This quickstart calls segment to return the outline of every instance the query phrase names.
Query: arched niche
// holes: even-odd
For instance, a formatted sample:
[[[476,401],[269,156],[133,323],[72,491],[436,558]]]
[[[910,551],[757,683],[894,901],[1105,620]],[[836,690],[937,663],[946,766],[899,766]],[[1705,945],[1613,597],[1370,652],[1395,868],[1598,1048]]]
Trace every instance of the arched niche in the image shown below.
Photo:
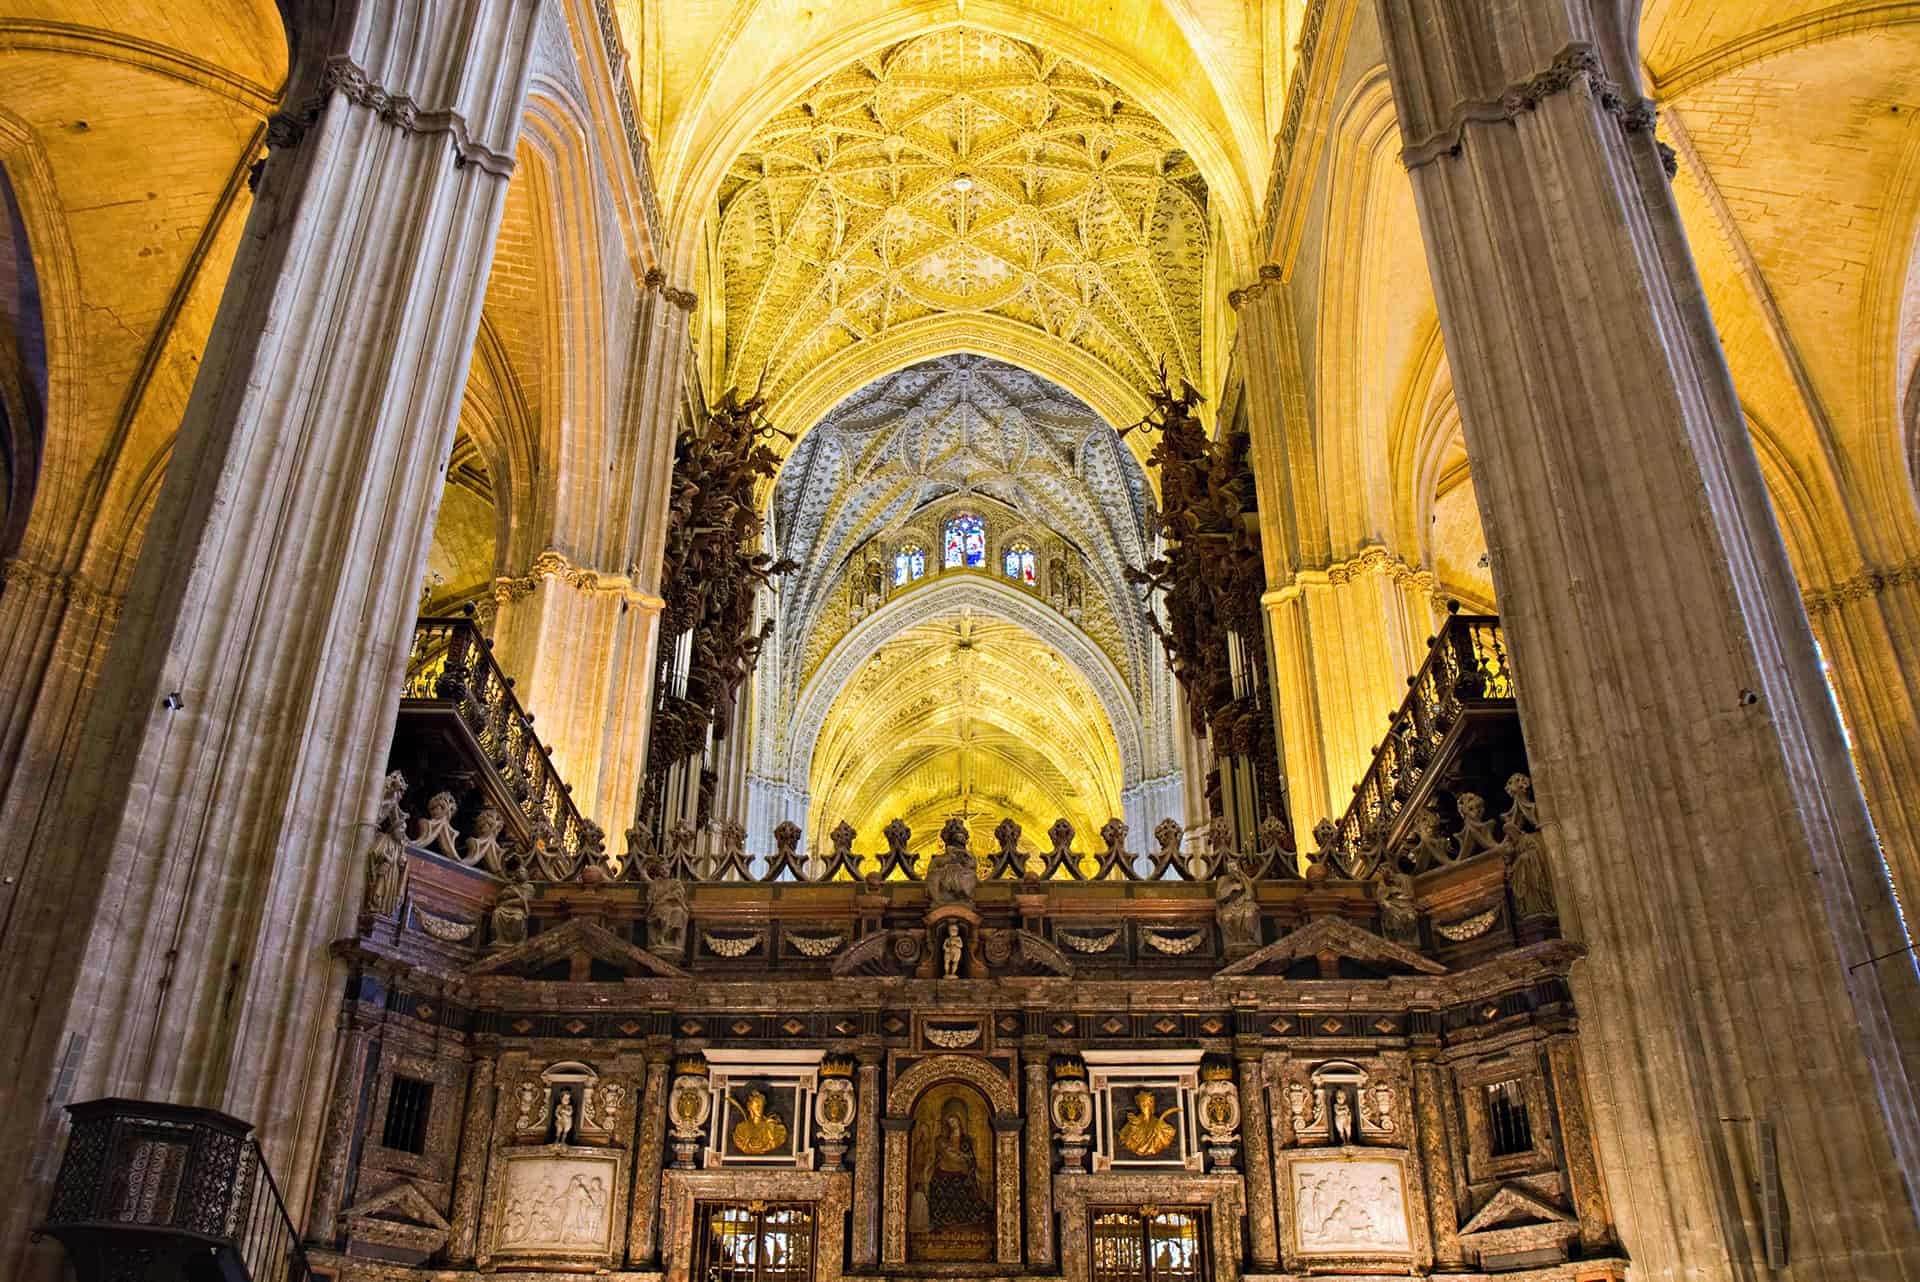
[[[923,1099],[941,1098],[931,1094],[951,1085],[964,1085],[984,1100],[992,1115],[987,1124],[993,1139],[994,1262],[1014,1267],[1021,1262],[1020,1225],[1020,1134],[1022,1126],[1017,1099],[1011,1083],[989,1060],[967,1055],[938,1055],[919,1061],[898,1077],[887,1095],[884,1129],[886,1138],[883,1204],[882,1264],[892,1269],[909,1263],[910,1168],[916,1111]]]

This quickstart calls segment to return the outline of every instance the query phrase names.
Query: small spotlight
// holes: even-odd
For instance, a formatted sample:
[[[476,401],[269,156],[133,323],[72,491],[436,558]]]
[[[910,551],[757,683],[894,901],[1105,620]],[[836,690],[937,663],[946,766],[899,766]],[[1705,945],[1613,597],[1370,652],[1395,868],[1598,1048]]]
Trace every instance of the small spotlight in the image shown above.
[[[974,183],[969,175],[962,173],[954,178],[951,185],[953,190],[960,193],[965,193],[973,189]]]

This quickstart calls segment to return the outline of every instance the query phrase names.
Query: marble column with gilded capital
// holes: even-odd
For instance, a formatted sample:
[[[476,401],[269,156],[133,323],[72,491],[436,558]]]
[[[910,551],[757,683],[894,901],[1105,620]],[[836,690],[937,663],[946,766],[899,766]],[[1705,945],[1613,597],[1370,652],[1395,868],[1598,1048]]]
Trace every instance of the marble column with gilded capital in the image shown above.
[[[496,1053],[481,1051],[472,1062],[454,1182],[447,1253],[450,1263],[469,1264],[474,1260],[481,1213],[481,1196],[484,1190],[499,1092],[495,1079]]]
[[[0,1016],[11,1032],[0,1090],[0,1185],[13,1190],[0,1234],[0,1273],[31,1277],[55,1265],[13,1257],[54,1167],[31,1165],[58,1138],[60,1104],[116,1094],[213,1106],[254,1123],[289,1205],[305,1205],[325,1106],[336,970],[327,947],[351,922],[411,635],[413,614],[529,89],[538,0],[300,0],[282,5],[299,32],[283,110],[267,130],[271,151],[145,534],[114,638],[59,801],[25,856],[16,911],[0,933]]]
[[[1884,964],[1906,941],[1755,456],[1655,142],[1632,36],[1637,8],[1626,0],[1376,0],[1396,106],[1500,599],[1563,927],[1588,950],[1575,979],[1596,1144],[1623,1246],[1652,1277],[1909,1278],[1920,1276],[1920,1117],[1912,1074],[1920,1059],[1920,990],[1912,963]],[[1782,1186],[1755,1197],[1752,1131],[1728,1119],[1770,1119],[1777,1132]],[[1783,1261],[1768,1259],[1776,1191],[1793,1232]]]
[[[664,1156],[668,1080],[673,1057],[666,1050],[648,1050],[645,1081],[636,1116],[634,1135],[634,1176],[631,1190],[625,1262],[631,1268],[648,1268],[658,1263],[661,1204],[661,1178]]]
[[[859,1054],[857,1127],[855,1136],[852,1214],[851,1257],[855,1268],[872,1268],[879,1263],[882,1154],[881,1106],[881,1062],[878,1052],[864,1051]]]

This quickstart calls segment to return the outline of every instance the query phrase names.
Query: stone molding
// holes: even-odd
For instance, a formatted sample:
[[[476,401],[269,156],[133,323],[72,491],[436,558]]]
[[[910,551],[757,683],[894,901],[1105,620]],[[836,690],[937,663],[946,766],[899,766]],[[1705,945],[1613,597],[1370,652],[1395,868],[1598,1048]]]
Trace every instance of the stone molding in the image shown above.
[[[1509,86],[1498,98],[1463,100],[1452,109],[1448,123],[1404,147],[1401,160],[1409,171],[1442,157],[1458,155],[1469,125],[1510,122],[1585,79],[1599,107],[1615,117],[1625,131],[1652,131],[1657,116],[1652,101],[1630,94],[1606,74],[1594,47],[1583,42],[1572,42],[1557,53],[1548,67],[1526,80]]]
[[[667,284],[665,274],[660,268],[651,268],[643,276],[643,284],[646,289],[658,292],[664,300],[683,311],[691,313],[697,307],[698,295],[692,291],[678,289]]]
[[[452,138],[458,165],[472,164],[491,175],[510,178],[515,169],[516,159],[512,152],[502,153],[471,138],[466,120],[455,110],[425,110],[408,95],[395,93],[374,82],[365,70],[344,54],[328,58],[321,75],[318,92],[303,105],[276,113],[268,120],[267,139],[269,148],[288,148],[298,146],[336,92],[353,104],[372,110],[381,120],[407,133],[423,135],[446,133]]]
[[[580,592],[617,594],[624,597],[629,603],[649,612],[656,612],[664,608],[664,599],[635,587],[630,576],[610,574],[579,565],[558,550],[549,548],[538,554],[523,575],[496,578],[492,585],[492,600],[503,606],[525,598],[537,589],[545,579],[557,579]]]
[[[1803,592],[1803,598],[1807,612],[1811,617],[1832,612],[1846,605],[1875,596],[1890,588],[1912,585],[1920,580],[1920,556],[1890,567],[1867,566],[1853,576],[1824,588]]]
[[[1349,560],[1330,563],[1319,569],[1297,569],[1288,581],[1262,594],[1262,604],[1272,610],[1302,595],[1309,586],[1344,586],[1368,574],[1384,574],[1397,585],[1407,586],[1429,597],[1439,597],[1437,579],[1433,571],[1417,567],[1379,543],[1365,547]]]
[[[1308,106],[1308,85],[1316,68],[1329,0],[1312,0],[1303,16],[1296,44],[1298,56],[1283,109],[1281,127],[1276,136],[1274,158],[1271,166],[1262,220],[1262,243],[1271,245],[1278,229],[1280,210]]]
[[[121,597],[98,587],[80,573],[54,571],[17,557],[9,557],[0,563],[0,586],[18,585],[22,590],[63,601],[71,607],[97,617],[110,624],[117,620],[122,604]]]
[[[1237,311],[1247,302],[1257,298],[1268,290],[1282,283],[1284,276],[1282,268],[1268,263],[1258,269],[1257,279],[1249,284],[1229,291],[1226,297],[1229,306]]]

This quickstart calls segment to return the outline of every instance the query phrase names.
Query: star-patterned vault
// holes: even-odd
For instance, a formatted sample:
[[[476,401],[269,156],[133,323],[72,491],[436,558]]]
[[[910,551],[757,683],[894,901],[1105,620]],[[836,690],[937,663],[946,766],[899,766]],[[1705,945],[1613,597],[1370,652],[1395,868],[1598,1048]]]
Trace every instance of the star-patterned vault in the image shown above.
[[[1209,246],[1207,189],[1195,166],[1162,124],[1100,75],[1032,44],[960,26],[903,42],[830,73],[763,125],[734,163],[720,193],[706,289],[707,331],[721,342],[720,383],[758,389],[774,404],[821,366],[864,342],[955,317],[978,317],[979,328],[1037,346],[1064,345],[1140,393],[1167,377],[1201,382],[1201,294]]]

